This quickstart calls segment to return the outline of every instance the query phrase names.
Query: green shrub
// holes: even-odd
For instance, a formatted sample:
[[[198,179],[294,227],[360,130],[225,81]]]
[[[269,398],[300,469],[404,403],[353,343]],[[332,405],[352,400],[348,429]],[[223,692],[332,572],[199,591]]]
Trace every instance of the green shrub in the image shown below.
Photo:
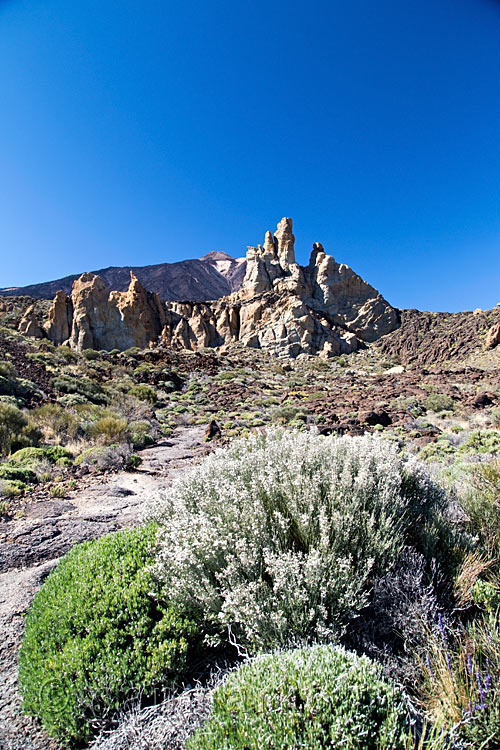
[[[28,425],[28,420],[21,410],[11,404],[0,402],[0,454],[8,454],[17,436],[21,433],[24,427]]]
[[[143,448],[154,443],[154,441],[150,433],[151,427],[150,423],[144,420],[132,421],[128,426],[128,432],[134,448],[137,449]]]
[[[92,438],[99,439],[107,444],[123,440],[127,429],[127,421],[115,414],[106,414],[89,425],[88,433]]]
[[[99,384],[94,381],[84,377],[74,377],[63,374],[51,380],[51,387],[55,390],[65,394],[76,394],[81,396],[93,403],[98,404],[106,404],[106,397],[102,388]]]
[[[305,420],[306,416],[300,409],[294,406],[286,405],[285,406],[279,407],[273,410],[271,416],[271,421],[276,424],[285,424],[290,422],[299,418]]]
[[[496,430],[477,430],[470,433],[470,434],[466,441],[459,447],[459,452],[464,453],[488,453],[495,454],[500,452],[500,432]]]
[[[133,470],[137,468],[142,463],[142,459],[139,455],[135,454],[131,454],[126,460],[126,468],[129,470]]]
[[[432,393],[425,399],[424,403],[426,410],[438,413],[445,411],[452,411],[456,405],[454,401],[449,395],[437,393]]]
[[[30,422],[41,430],[46,440],[51,440],[55,439],[64,441],[73,439],[77,434],[79,426],[76,418],[73,412],[59,404],[48,403],[35,409],[30,412]]]
[[[64,557],[37,594],[27,615],[25,635],[19,655],[19,677],[26,713],[39,717],[50,734],[68,742],[83,742],[112,719],[126,699],[151,695],[155,688],[175,681],[185,666],[189,648],[197,638],[197,626],[181,614],[163,597],[150,572],[156,528],[148,527],[119,532],[76,546]]]
[[[186,606],[213,628],[214,640],[229,625],[238,640],[253,649],[266,649],[338,638],[367,601],[371,579],[385,572],[395,561],[406,543],[429,555],[438,535],[433,526],[444,503],[444,493],[413,459],[398,459],[397,447],[371,435],[360,438],[322,437],[314,433],[273,430],[233,442],[228,450],[218,450],[178,479],[167,495],[159,500],[153,512],[163,525],[160,532],[158,572],[176,600]]]
[[[7,498],[11,498],[18,497],[22,495],[25,488],[24,483],[16,481],[0,481],[0,495]],[[10,504],[6,503],[6,508],[5,512],[9,511],[8,510],[9,505]]]
[[[456,738],[465,742],[454,746],[487,750],[498,750],[500,733],[500,623],[497,610],[494,614],[482,614],[456,632],[447,632],[441,624],[441,632],[429,632],[426,641],[425,658],[422,662],[422,703],[437,724],[453,731]]]
[[[117,470],[123,468],[131,452],[128,444],[113,444],[108,446],[100,445],[91,446],[82,452],[74,461],[75,466],[82,466],[93,467],[100,470]]]
[[[466,490],[462,495],[460,499],[461,504],[466,513],[469,531],[478,537],[478,541],[492,558],[500,558],[500,460],[496,459],[488,463],[478,465],[472,468]]]
[[[0,465],[0,479],[21,482],[24,484],[33,484],[38,482],[36,473],[32,469],[25,466],[19,466],[8,462]]]
[[[73,363],[77,362],[79,357],[78,353],[73,350],[69,347],[65,345],[57,346],[57,352],[56,350],[57,357],[68,363]]]
[[[8,379],[11,378],[16,378],[17,376],[16,368],[14,366],[11,362],[4,360],[0,361],[0,376]]]
[[[419,460],[424,461],[442,461],[447,456],[454,454],[456,449],[454,447],[447,439],[439,439],[435,442],[430,442],[422,448],[418,455]]]
[[[83,357],[87,360],[90,361],[96,360],[100,357],[100,353],[98,351],[91,349],[87,349],[82,352]]]
[[[149,403],[154,404],[157,400],[156,394],[154,388],[143,384],[133,386],[129,391],[128,395],[138,399]]]
[[[401,693],[384,680],[379,669],[368,659],[333,646],[316,647],[263,656],[239,668],[215,693],[212,715],[204,726],[186,743],[186,750],[295,750],[321,750],[325,748],[341,748],[345,750],[404,750],[407,746],[409,721],[407,709]]]
[[[10,458],[10,462],[27,463],[34,461],[46,459],[53,463],[55,463],[62,459],[72,459],[72,454],[61,446],[50,446],[48,447],[29,447],[21,449],[12,454]]]

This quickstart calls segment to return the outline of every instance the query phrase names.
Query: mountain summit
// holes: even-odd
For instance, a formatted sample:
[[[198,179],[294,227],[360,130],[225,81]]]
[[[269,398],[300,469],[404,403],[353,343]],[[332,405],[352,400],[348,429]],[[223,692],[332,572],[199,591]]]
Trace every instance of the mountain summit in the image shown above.
[[[230,294],[241,286],[245,272],[245,258],[236,259],[222,251],[212,251],[201,258],[177,262],[135,267],[110,267],[90,272],[100,277],[110,290],[123,292],[127,290],[132,272],[147,291],[159,293],[161,300],[190,300],[201,301],[212,300]],[[73,284],[81,275],[75,274],[52,281],[27,286],[0,289],[0,296],[27,296],[37,299],[52,299],[58,291],[62,291],[67,294],[71,293]]]

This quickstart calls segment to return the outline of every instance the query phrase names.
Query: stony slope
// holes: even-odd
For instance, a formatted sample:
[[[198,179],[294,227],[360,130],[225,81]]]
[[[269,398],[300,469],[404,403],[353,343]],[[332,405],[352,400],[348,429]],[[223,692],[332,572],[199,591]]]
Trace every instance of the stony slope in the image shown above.
[[[486,365],[489,356],[488,351],[493,348],[494,340],[488,341],[489,334],[500,321],[500,306],[489,311],[477,310],[473,312],[447,313],[424,312],[413,309],[400,311],[401,324],[399,328],[380,339],[376,347],[383,355],[402,365],[423,366],[443,366],[448,363],[458,362],[465,363],[472,357],[481,357]],[[498,366],[498,354],[493,359],[494,366]]]
[[[235,259],[224,252],[211,252],[199,259],[136,267],[110,267],[92,272],[100,277],[111,291],[126,291],[129,285],[131,271],[147,291],[158,293],[162,300],[186,300],[203,301],[216,299],[229,294],[241,286],[245,271],[244,259]],[[62,290],[67,294],[71,293],[73,283],[79,278],[80,273],[52,281],[21,287],[0,289],[0,296],[28,296],[35,299],[52,299],[58,291]]]

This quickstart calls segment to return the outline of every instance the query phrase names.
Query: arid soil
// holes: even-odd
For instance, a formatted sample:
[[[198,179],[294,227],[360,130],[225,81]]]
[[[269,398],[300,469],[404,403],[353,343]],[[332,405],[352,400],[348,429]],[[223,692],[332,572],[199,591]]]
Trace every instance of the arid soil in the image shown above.
[[[21,714],[17,682],[17,653],[23,633],[25,613],[34,595],[49,572],[55,567],[59,558],[75,544],[138,523],[148,501],[168,486],[176,475],[210,449],[203,441],[204,427],[199,426],[181,429],[170,438],[142,452],[143,461],[140,470],[99,477],[90,477],[66,498],[46,500],[28,499],[18,517],[0,524],[0,686],[0,750],[48,750],[58,747],[57,743],[51,742],[39,725]]]

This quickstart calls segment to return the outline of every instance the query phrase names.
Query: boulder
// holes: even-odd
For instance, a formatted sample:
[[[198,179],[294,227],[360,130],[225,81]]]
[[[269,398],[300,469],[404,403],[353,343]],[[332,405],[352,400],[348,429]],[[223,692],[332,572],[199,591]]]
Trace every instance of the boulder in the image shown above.
[[[489,330],[486,337],[486,348],[493,348],[497,346],[500,342],[500,322],[493,325]]]
[[[44,338],[44,332],[39,323],[35,310],[35,306],[31,304],[27,309],[19,323],[18,330],[25,335],[39,339]]]

